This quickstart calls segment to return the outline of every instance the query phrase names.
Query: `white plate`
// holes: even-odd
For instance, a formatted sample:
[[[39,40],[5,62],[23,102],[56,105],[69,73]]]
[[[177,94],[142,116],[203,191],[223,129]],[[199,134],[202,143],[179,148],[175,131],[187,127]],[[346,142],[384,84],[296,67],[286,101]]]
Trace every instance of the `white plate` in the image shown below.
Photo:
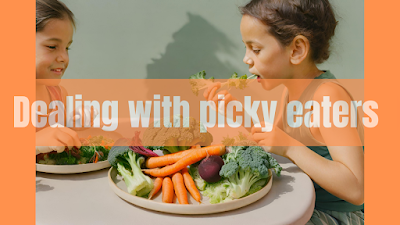
[[[270,178],[266,186],[259,191],[253,194],[243,198],[234,200],[228,202],[216,204],[210,204],[207,196],[202,196],[202,203],[200,204],[193,199],[188,192],[188,199],[189,205],[185,205],[165,203],[162,202],[162,198],[161,189],[154,199],[150,200],[140,197],[134,196],[130,194],[126,191],[126,187],[125,183],[120,176],[117,175],[117,171],[115,168],[111,168],[108,174],[108,178],[109,184],[112,190],[121,198],[128,202],[141,207],[152,210],[157,211],[176,214],[207,214],[223,212],[232,210],[243,207],[257,201],[266,195],[270,190],[272,186],[272,182],[273,178],[271,170],[269,170]]]
[[[102,161],[95,163],[82,164],[74,165],[56,165],[36,164],[36,171],[41,172],[59,174],[72,174],[88,172],[95,171],[106,168],[111,167],[107,159],[106,161]]]
[[[52,165],[40,164],[36,163],[36,171],[41,172],[59,174],[72,174],[88,172],[95,171],[110,167],[108,160],[104,160],[106,161],[101,161],[97,163],[92,163],[72,165]],[[115,141],[123,136],[116,132],[107,132],[100,129],[89,128],[81,131],[77,131],[78,136],[81,138],[85,138],[89,136],[89,135],[93,136],[102,135],[105,137],[111,138]]]

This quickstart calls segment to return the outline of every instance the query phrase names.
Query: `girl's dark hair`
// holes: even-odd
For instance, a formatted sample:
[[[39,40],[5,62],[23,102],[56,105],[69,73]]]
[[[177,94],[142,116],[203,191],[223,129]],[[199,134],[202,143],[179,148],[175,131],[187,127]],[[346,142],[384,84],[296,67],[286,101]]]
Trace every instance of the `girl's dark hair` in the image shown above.
[[[50,19],[63,19],[67,18],[70,20],[74,27],[75,27],[75,21],[73,13],[71,12],[65,4],[57,0],[36,0],[36,32],[38,32],[44,29],[45,25],[47,24]]]
[[[337,23],[333,10],[328,0],[253,0],[246,5],[240,8],[241,14],[244,15],[248,15],[256,18],[269,26],[269,31],[274,37],[278,39],[281,44],[285,46],[289,45],[294,38],[298,35],[303,35],[309,40],[311,48],[311,57],[315,63],[321,63],[329,58],[330,53],[329,49],[330,45],[330,39],[334,34]]]

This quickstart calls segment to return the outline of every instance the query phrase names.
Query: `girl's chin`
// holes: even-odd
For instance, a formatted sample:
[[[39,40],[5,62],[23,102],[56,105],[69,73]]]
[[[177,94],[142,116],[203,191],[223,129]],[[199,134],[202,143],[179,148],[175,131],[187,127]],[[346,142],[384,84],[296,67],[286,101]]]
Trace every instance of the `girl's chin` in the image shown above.
[[[273,89],[280,85],[282,83],[278,81],[280,80],[270,79],[262,79],[260,82],[263,88],[264,89],[268,91]]]
[[[36,79],[36,85],[54,86],[58,86],[61,81],[61,79]]]

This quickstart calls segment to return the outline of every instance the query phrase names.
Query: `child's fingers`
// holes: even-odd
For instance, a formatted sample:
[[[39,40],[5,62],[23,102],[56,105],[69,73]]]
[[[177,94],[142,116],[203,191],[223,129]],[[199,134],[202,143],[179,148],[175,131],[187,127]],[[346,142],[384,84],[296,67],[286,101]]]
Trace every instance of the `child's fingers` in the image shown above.
[[[65,144],[65,146],[75,146],[79,149],[81,147],[81,143],[79,139],[79,137],[76,132],[68,128],[64,128],[66,127],[62,128],[59,128],[58,132],[56,134],[57,139],[61,142]]]
[[[261,122],[260,125],[260,127],[253,126],[251,129],[251,134],[258,133],[263,133],[262,128],[263,127],[265,127],[265,123],[263,122]]]
[[[264,133],[256,133],[252,135],[252,138],[255,142],[259,143],[258,142],[265,140],[268,136],[268,134]]]
[[[216,83],[211,84],[204,92],[203,94],[204,98],[208,100],[211,92],[215,89],[215,90],[212,96],[214,96],[214,95],[216,91],[217,90],[221,87],[221,83],[220,82],[216,82]]]

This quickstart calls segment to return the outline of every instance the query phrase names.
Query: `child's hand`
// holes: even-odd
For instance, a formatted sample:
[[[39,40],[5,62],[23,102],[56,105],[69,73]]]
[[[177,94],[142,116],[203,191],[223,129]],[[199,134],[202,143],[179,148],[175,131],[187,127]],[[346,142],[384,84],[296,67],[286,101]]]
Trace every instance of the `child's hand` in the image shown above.
[[[218,112],[224,112],[226,113],[222,113],[226,115],[227,110],[226,109],[229,102],[233,101],[237,101],[237,99],[232,96],[228,91],[229,90],[223,90],[217,93],[216,93],[220,87],[221,89],[221,83],[219,82],[215,82],[209,86],[207,90],[204,91],[203,95],[206,100],[214,102],[215,106],[218,107]],[[220,101],[223,99],[219,98],[219,95],[225,96],[224,97],[223,101],[225,102],[224,106],[226,107],[222,108],[218,105],[218,101]]]
[[[74,146],[79,149],[81,147],[81,143],[77,134],[77,133],[69,128],[63,127],[48,127],[41,130],[36,133],[36,154],[47,153],[53,151],[57,151],[58,153],[63,152],[66,146],[70,147]]]
[[[72,120],[74,125],[75,125],[77,121],[79,125],[80,123],[82,126],[81,128],[77,127],[74,127],[74,130],[81,130],[85,128],[86,127],[93,127],[94,121],[94,119],[98,116],[99,112],[98,113],[97,109],[91,110],[91,108],[89,107],[84,107],[86,108],[81,108],[77,110],[75,110],[71,113],[68,114],[67,118],[68,120]]]
[[[287,151],[289,146],[301,146],[302,144],[298,141],[290,136],[285,132],[278,127],[274,126],[270,132],[263,132],[262,127],[265,127],[265,123],[263,121],[260,127],[252,127],[251,131],[252,139],[253,140],[258,143],[258,145],[264,148],[264,150],[287,158]]]

